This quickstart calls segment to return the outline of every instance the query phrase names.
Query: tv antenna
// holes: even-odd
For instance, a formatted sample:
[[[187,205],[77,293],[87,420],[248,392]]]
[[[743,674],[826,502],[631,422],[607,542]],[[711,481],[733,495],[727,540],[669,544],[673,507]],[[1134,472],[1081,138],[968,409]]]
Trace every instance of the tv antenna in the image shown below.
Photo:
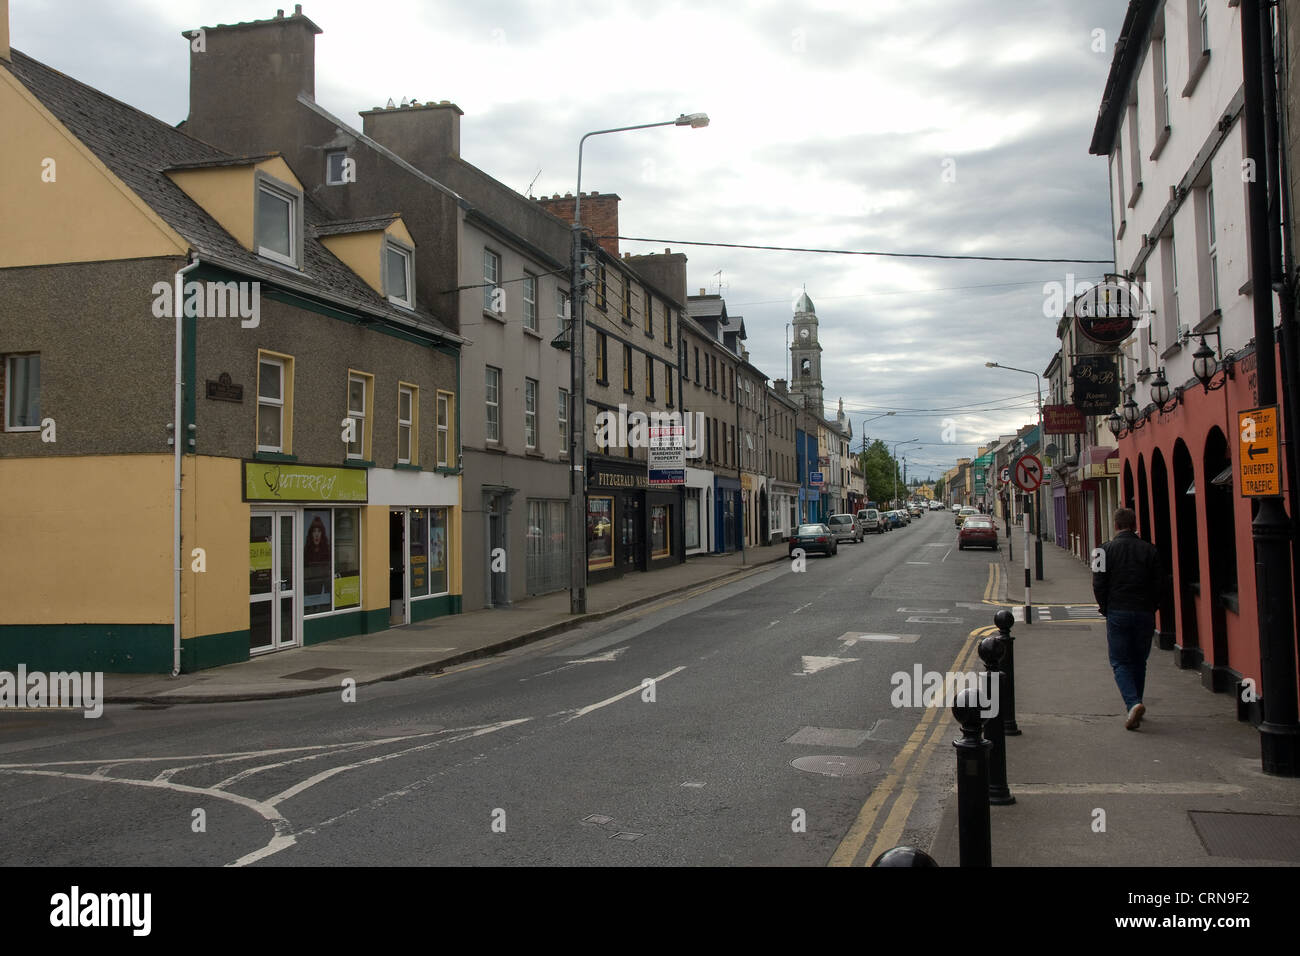
[[[532,188],[540,174],[542,170],[539,168],[538,172],[529,183],[526,189],[526,194],[529,199],[534,198],[532,192]]]

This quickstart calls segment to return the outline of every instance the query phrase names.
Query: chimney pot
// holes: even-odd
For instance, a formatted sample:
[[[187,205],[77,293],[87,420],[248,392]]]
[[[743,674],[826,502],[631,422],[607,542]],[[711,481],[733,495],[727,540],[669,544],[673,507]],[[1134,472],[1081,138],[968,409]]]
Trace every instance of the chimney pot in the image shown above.
[[[294,16],[302,16],[302,6],[299,2],[299,4],[295,4],[295,9]]]
[[[284,9],[277,9],[276,14],[276,19],[283,19],[284,15]]]

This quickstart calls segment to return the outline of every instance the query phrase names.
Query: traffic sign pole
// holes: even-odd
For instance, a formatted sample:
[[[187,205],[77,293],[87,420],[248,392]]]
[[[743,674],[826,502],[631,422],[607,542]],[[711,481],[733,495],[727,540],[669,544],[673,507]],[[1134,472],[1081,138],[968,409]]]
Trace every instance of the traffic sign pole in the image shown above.
[[[1032,624],[1031,567],[1030,534],[1028,516],[1028,493],[1035,493],[1035,506],[1038,502],[1037,493],[1043,478],[1043,467],[1041,461],[1033,454],[1025,454],[1016,460],[1012,470],[1015,483],[1022,491],[1022,510],[1026,516],[1024,523],[1025,596],[1024,603],[1025,624]]]

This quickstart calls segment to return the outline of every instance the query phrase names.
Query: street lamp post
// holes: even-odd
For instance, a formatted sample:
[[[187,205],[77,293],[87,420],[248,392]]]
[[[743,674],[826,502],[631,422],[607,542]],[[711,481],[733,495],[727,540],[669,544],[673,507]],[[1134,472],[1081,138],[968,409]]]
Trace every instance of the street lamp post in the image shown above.
[[[1043,562],[1042,515],[1041,498],[1042,486],[1040,482],[1039,488],[1034,493],[1034,505],[1036,540],[1035,549],[1036,580],[1043,580]],[[1007,366],[994,362],[986,362],[985,366],[989,368],[999,368],[1033,375],[1036,379],[1038,424],[1039,432],[1039,448],[1044,447],[1045,439],[1043,428],[1041,388],[1041,379],[1038,373],[1028,370]]]
[[[893,464],[894,476],[894,492],[895,494],[894,503],[897,507],[898,497],[898,471],[895,457],[898,447],[912,443],[919,442],[918,437],[913,439],[894,443],[891,455],[891,464]]]
[[[591,131],[583,135],[579,144],[572,242],[570,306],[570,340],[571,344],[570,393],[572,405],[570,440],[570,584],[571,614],[586,613],[587,566],[585,480],[585,340],[583,319],[586,285],[584,281],[581,230],[581,184],[583,147],[590,136],[665,126],[706,127],[710,121],[706,113],[681,114],[676,120]]]

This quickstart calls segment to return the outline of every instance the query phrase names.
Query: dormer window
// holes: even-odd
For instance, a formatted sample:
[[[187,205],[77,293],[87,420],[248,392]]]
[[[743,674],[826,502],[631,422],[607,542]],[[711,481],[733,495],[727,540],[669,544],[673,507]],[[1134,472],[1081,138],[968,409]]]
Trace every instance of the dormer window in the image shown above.
[[[385,293],[388,300],[393,303],[408,308],[414,308],[413,281],[413,251],[399,244],[390,238],[385,244],[384,260],[385,270],[384,275]]]
[[[326,153],[326,185],[341,185],[350,181],[346,176],[347,170],[347,150],[334,150]]]
[[[296,268],[300,268],[302,230],[301,226],[302,216],[301,194],[270,179],[259,176],[257,187],[257,200],[254,230],[256,251],[261,256]]]

